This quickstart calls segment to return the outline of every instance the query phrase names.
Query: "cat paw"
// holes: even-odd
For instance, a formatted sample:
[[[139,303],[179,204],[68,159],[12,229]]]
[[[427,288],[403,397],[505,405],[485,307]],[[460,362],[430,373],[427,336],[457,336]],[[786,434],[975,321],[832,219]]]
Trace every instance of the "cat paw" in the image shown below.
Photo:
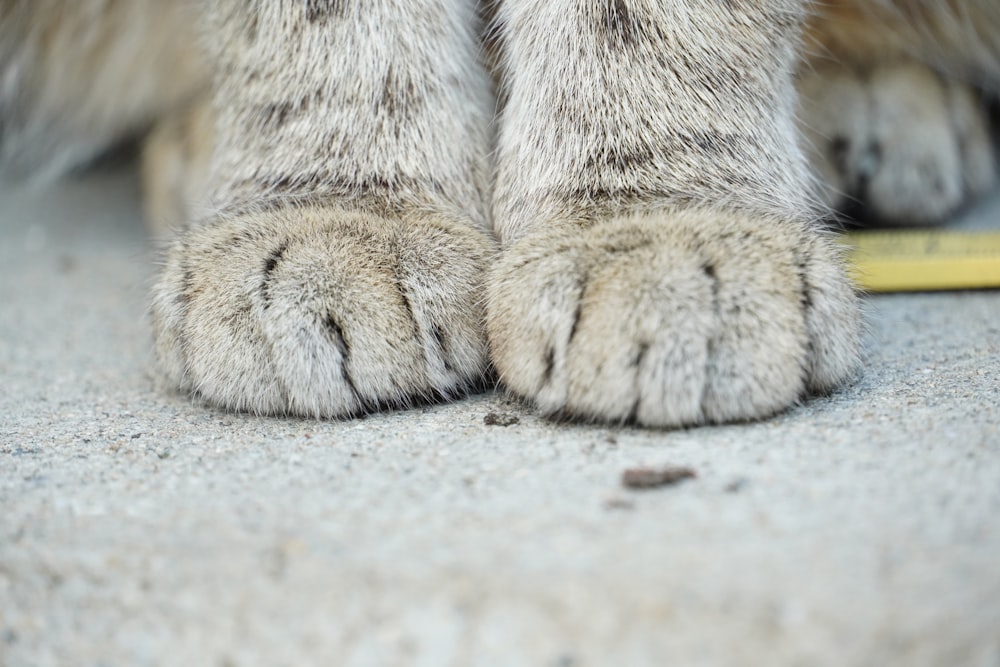
[[[484,271],[496,248],[488,233],[428,214],[377,215],[320,207],[288,207],[225,218],[182,232],[168,251],[164,269],[154,289],[153,318],[158,362],[170,384],[221,408],[263,414],[289,414],[320,418],[339,417],[460,395],[482,380],[488,361],[482,325],[482,288]]]
[[[585,227],[557,226],[521,239],[505,250],[488,278],[487,331],[493,360],[501,379],[510,390],[535,402],[545,414],[664,427],[762,418],[783,410],[811,392],[825,392],[844,382],[856,368],[860,334],[859,305],[831,242],[804,223],[708,211],[642,213]]]
[[[899,63],[879,66],[863,72],[832,62],[805,67],[798,78],[801,101],[800,124],[806,139],[806,146],[826,203],[839,210],[855,213],[858,217],[886,224],[915,225],[935,224],[949,218],[967,202],[992,189],[997,184],[997,167],[988,114],[969,85],[943,78],[925,66],[914,63]]]

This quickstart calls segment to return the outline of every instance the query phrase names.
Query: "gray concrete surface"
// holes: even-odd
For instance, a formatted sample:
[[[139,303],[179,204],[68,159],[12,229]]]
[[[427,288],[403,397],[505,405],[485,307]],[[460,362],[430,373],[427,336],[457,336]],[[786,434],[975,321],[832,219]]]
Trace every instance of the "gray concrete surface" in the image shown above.
[[[667,432],[551,424],[493,394],[458,403],[343,422],[253,418],[216,412],[159,391],[153,382],[145,300],[150,250],[139,220],[134,179],[111,172],[43,191],[0,191],[0,664],[11,667],[57,665],[509,665],[516,666],[747,665],[1000,666],[1000,292],[884,296],[868,300],[867,370],[854,385],[763,423]],[[699,476],[678,486],[639,493],[620,488],[619,477],[626,466],[667,463],[692,466]],[[1000,200],[979,209],[972,224],[1000,226]],[[490,412],[514,413],[521,421],[506,427],[483,423]]]

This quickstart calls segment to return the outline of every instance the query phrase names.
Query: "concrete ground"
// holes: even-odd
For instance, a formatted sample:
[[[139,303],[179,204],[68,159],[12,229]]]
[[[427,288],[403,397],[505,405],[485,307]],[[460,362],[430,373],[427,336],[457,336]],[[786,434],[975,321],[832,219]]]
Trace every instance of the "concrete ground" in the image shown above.
[[[45,191],[0,191],[0,665],[371,665],[654,666],[745,665],[1000,666],[1000,291],[881,296],[868,299],[867,369],[852,386],[763,423],[665,432],[552,424],[493,393],[459,403],[342,422],[258,418],[214,412],[154,387],[146,306],[150,248],[140,223],[135,182],[127,173],[103,173]],[[698,478],[668,488],[639,492],[621,488],[622,469],[644,465],[690,465]],[[1000,199],[975,211],[973,224],[1000,226]],[[488,425],[490,416],[519,418],[515,425]]]

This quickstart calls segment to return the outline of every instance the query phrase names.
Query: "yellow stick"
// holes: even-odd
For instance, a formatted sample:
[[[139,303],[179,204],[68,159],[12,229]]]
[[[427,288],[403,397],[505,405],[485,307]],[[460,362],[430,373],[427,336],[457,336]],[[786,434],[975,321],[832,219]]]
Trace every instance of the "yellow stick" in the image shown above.
[[[842,238],[849,248],[850,271],[852,276],[861,287],[872,292],[949,290],[1000,287],[1000,232],[909,231],[863,231],[844,234]]]

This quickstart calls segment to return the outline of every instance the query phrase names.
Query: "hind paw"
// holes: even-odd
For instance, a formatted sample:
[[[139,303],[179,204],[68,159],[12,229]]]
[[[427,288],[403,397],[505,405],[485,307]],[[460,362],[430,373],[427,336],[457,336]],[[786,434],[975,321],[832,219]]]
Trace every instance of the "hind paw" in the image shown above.
[[[997,183],[996,159],[986,110],[968,85],[943,78],[922,64],[904,63],[882,65],[863,72],[835,63],[820,63],[800,73],[801,121],[807,148],[827,203],[838,209],[875,222],[904,225],[936,224],[950,217],[967,202],[992,189]]]

